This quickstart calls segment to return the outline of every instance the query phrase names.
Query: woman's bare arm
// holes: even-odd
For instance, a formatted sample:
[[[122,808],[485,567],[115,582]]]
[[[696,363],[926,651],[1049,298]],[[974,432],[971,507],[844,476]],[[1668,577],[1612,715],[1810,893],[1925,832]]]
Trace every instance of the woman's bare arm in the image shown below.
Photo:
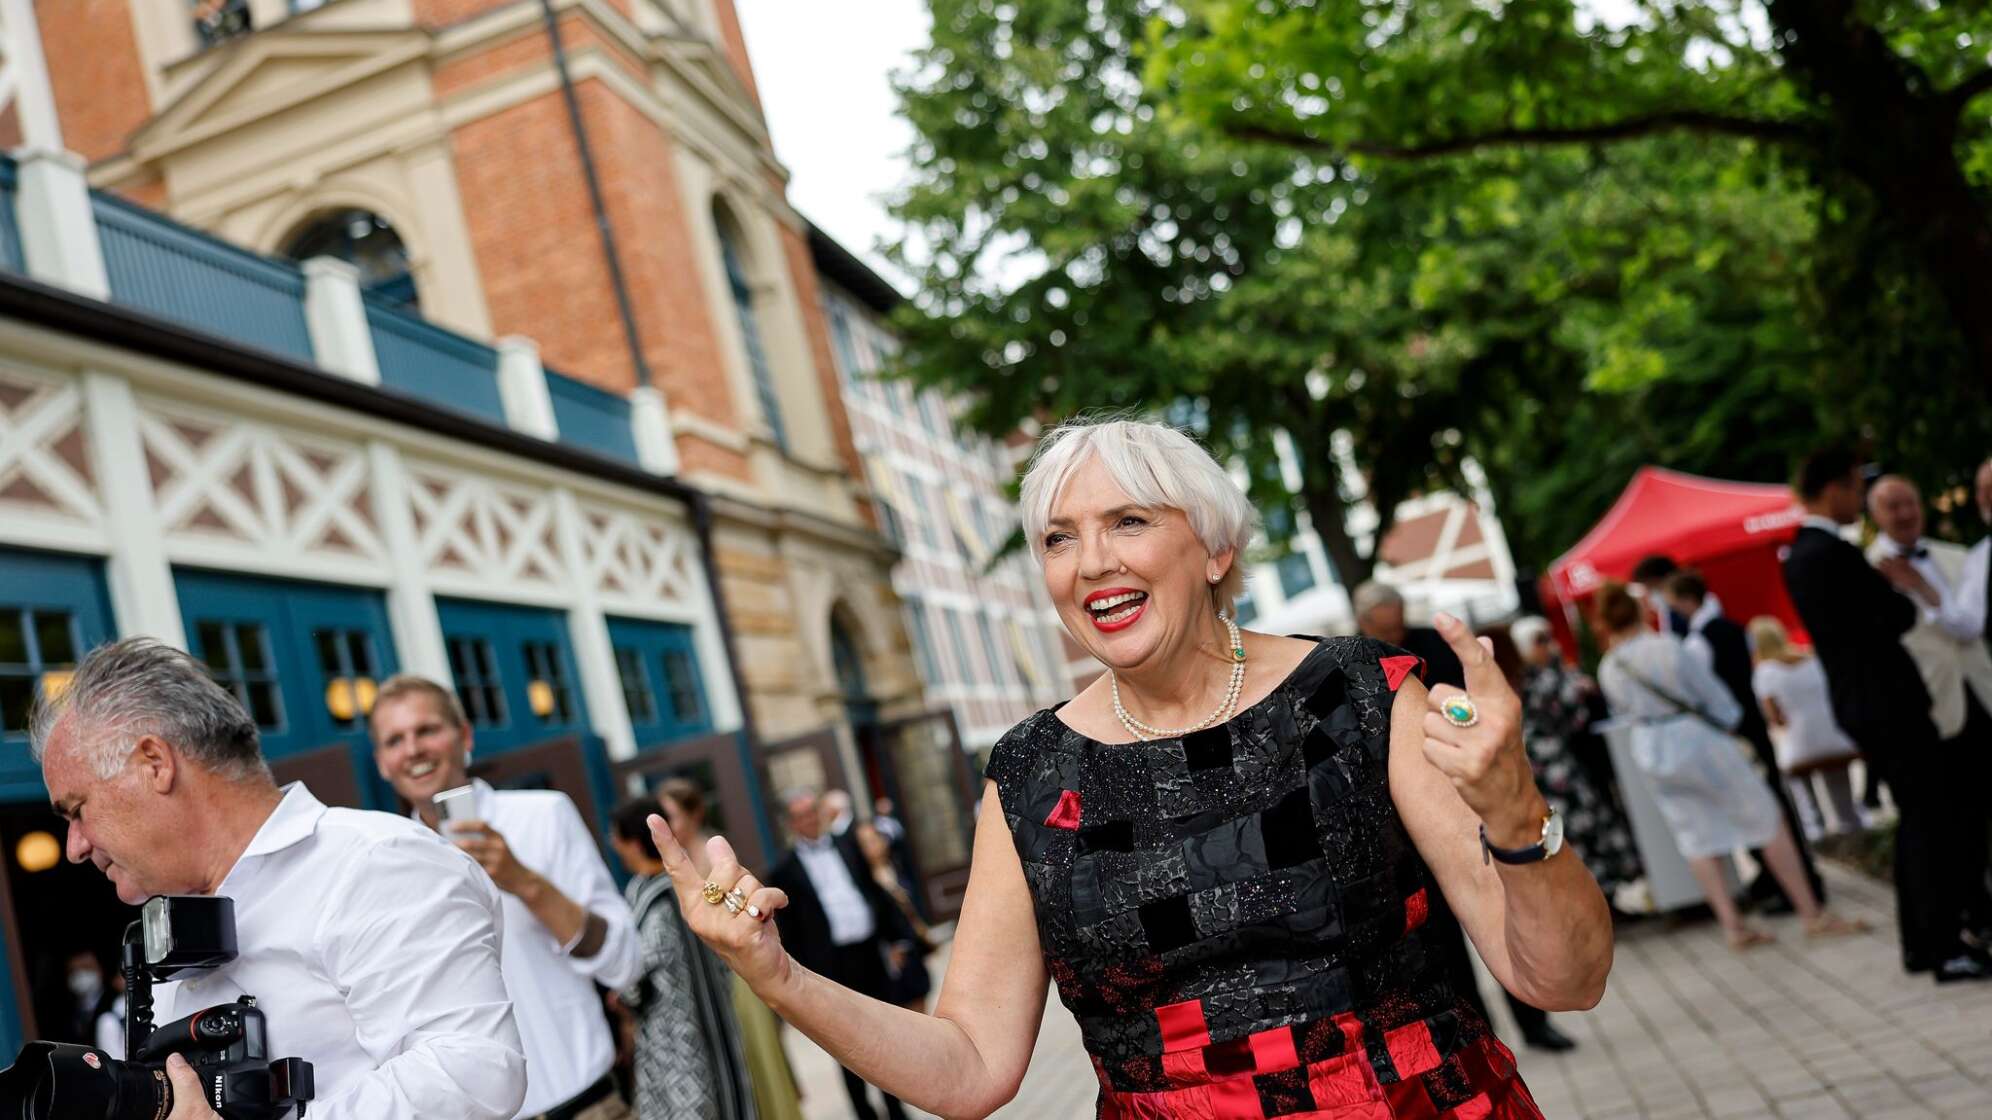
[[[948,1119],[985,1117],[1014,1097],[1034,1049],[1049,983],[1039,945],[1032,900],[993,785],[987,783],[975,835],[970,877],[936,1011],[928,1016],[861,995],[795,964],[781,948],[772,922],[757,922],[704,903],[699,894],[703,881],[656,817],[651,828],[690,924],[779,1016],[823,1047],[842,1066],[907,1103]],[[713,882],[730,882],[738,863],[723,840],[713,841]],[[787,901],[779,889],[759,888],[748,900],[769,913]]]
[[[1474,781],[1477,793],[1498,779],[1509,783],[1513,819],[1540,820],[1548,809],[1526,768],[1519,735],[1519,702],[1502,681],[1473,680],[1471,653],[1460,650],[1469,667],[1469,689],[1489,730],[1504,740],[1491,756],[1442,771],[1432,755],[1463,748],[1430,742],[1426,731],[1433,716],[1424,686],[1408,679],[1398,691],[1392,710],[1389,774],[1393,800],[1411,838],[1495,979],[1520,999],[1545,1010],[1588,1010],[1602,998],[1613,952],[1610,913],[1599,887],[1574,851],[1567,849],[1539,863],[1516,866],[1483,859],[1479,836],[1482,820],[1463,798],[1461,783]],[[1494,839],[1504,847],[1525,846],[1537,837]]]

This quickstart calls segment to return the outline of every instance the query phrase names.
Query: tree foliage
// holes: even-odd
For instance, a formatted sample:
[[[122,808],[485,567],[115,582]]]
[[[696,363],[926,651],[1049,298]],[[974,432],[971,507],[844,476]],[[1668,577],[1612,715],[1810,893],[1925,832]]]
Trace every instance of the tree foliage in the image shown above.
[[[1460,484],[1468,455],[1484,465],[1523,565],[1542,565],[1585,530],[1642,462],[1735,477],[1774,478],[1823,434],[1866,428],[1930,483],[1948,480],[1984,449],[1984,415],[1960,411],[1956,386],[1973,359],[1915,245],[1890,236],[1887,210],[1827,180],[1800,152],[1821,126],[1775,51],[1756,48],[1735,14],[1707,5],[1644,6],[1646,24],[1611,30],[1566,3],[1327,2],[1317,5],[1143,0],[933,0],[933,43],[899,85],[916,137],[913,180],[893,203],[909,234],[892,252],[920,287],[901,319],[903,375],[965,396],[980,430],[1117,408],[1155,409],[1203,430],[1217,449],[1246,463],[1263,508],[1307,510],[1343,580],[1366,576],[1374,543],[1346,532],[1348,502],[1367,495],[1385,515],[1421,489]],[[1912,359],[1946,389],[1908,401],[1875,368]],[[1290,434],[1304,477],[1289,496],[1273,457],[1274,431]],[[1580,141],[1499,134],[1598,131]],[[1915,24],[1928,36],[1963,34],[1933,18]],[[1969,81],[1961,62],[1931,80]]]

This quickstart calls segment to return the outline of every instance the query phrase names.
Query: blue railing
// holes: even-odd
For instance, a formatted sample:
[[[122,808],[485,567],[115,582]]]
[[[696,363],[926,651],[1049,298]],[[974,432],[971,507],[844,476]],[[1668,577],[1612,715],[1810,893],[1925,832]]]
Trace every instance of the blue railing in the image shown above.
[[[15,208],[17,174],[15,162],[9,157],[0,154],[0,267],[10,271],[25,272],[25,265]]]
[[[389,306],[385,301],[366,296],[365,310],[383,385],[448,408],[505,423],[504,409],[497,378],[497,351]]]
[[[314,361],[304,310],[304,279],[296,266],[251,253],[108,194],[92,192],[92,201],[113,301],[217,335],[304,361]]]
[[[635,464],[638,460],[631,419],[631,409],[628,399],[619,394],[606,391],[549,369],[545,374],[560,442],[583,448],[604,456]]]

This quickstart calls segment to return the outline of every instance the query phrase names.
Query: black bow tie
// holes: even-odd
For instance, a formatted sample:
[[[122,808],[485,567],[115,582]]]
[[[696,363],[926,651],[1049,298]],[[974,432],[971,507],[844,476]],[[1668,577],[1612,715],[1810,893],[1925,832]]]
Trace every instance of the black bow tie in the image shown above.
[[[1901,554],[1902,556],[1912,559],[1927,559],[1929,554],[1926,547],[1919,545],[1915,549]]]

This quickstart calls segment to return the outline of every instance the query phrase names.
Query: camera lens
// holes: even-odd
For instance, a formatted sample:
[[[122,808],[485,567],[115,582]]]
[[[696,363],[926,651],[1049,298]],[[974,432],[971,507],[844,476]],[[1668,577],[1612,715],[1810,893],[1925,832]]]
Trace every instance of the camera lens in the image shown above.
[[[23,1047],[13,1066],[0,1073],[0,1120],[149,1120],[170,1110],[171,1086],[155,1068],[114,1061],[99,1050],[86,1046],[32,1041]]]

